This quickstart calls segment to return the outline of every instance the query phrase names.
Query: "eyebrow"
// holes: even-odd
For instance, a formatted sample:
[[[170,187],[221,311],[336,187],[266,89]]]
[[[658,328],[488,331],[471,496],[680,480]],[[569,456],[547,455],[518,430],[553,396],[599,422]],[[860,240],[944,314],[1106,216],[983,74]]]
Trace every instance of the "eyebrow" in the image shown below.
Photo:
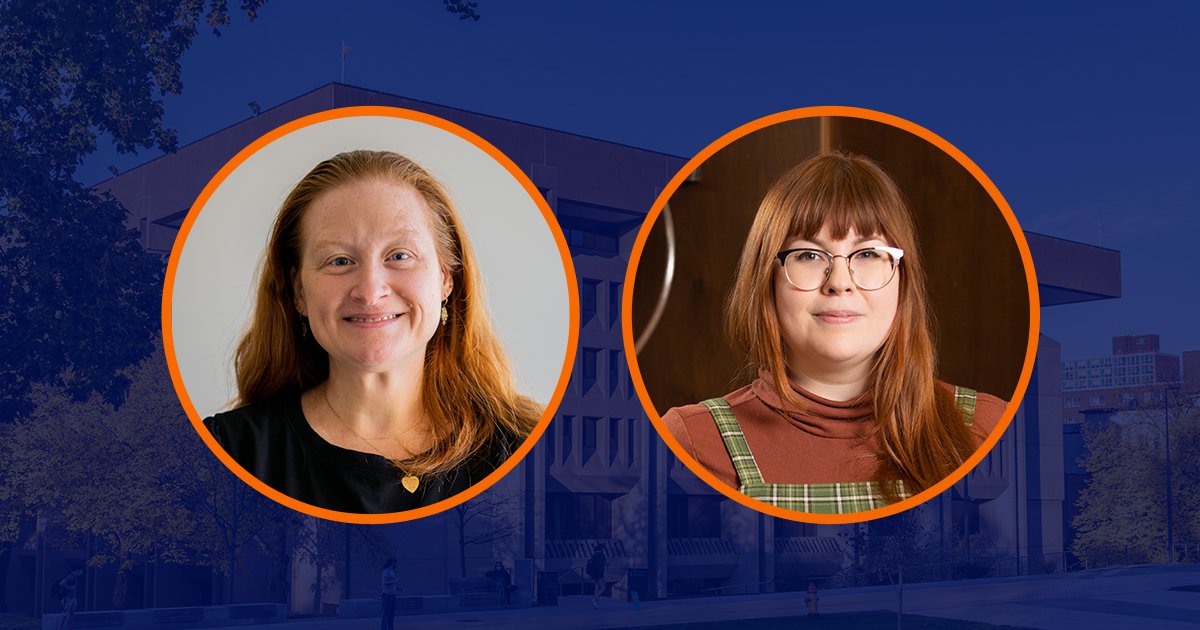
[[[886,242],[881,235],[874,235],[870,236],[861,236],[851,245],[855,247],[869,241],[876,241]],[[829,244],[815,237],[811,238],[799,238],[795,240],[814,244],[821,248],[828,250],[829,248]]]
[[[325,247],[329,247],[351,249],[355,247],[355,244],[349,241],[334,239],[326,239],[316,238],[311,244],[312,249],[317,250]],[[404,227],[394,231],[384,239],[390,243],[403,240],[419,232],[414,228]]]

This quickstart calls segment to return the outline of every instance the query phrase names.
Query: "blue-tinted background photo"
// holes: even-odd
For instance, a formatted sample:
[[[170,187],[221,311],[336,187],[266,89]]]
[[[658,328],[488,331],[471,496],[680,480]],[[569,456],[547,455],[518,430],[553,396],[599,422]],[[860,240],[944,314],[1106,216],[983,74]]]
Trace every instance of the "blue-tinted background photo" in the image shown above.
[[[1194,6],[1058,6],[1004,14],[991,7],[737,5],[702,3],[420,2],[338,5],[317,2],[161,3],[121,0],[103,5],[0,1],[0,521],[0,619],[13,627],[54,627],[65,609],[79,626],[151,624],[188,627],[234,621],[282,627],[377,627],[385,559],[396,556],[396,623],[442,627],[474,619],[491,626],[617,626],[801,623],[810,610],[852,628],[924,621],[939,627],[1185,627],[1200,611],[1200,459],[1200,335],[1195,323],[1194,236],[1199,230],[1195,111],[1200,104]],[[390,105],[432,113],[470,129],[509,155],[551,204],[571,248],[581,298],[580,342],[569,392],[537,448],[500,483],[457,509],[409,524],[362,526],[323,521],[281,508],[241,482],[212,457],[182,414],[162,357],[160,307],[166,256],[195,197],[222,164],[262,133],[307,114],[352,105]],[[770,113],[811,105],[849,105],[893,114],[931,130],[969,155],[1002,191],[1025,232],[1038,274],[1042,330],[1033,377],[1010,429],[976,472],[917,510],[857,525],[812,525],[763,516],[718,495],[675,460],[652,428],[631,385],[621,333],[623,281],[634,238],[653,201],[685,161],[726,131]],[[597,578],[587,568],[597,549],[605,560]]]

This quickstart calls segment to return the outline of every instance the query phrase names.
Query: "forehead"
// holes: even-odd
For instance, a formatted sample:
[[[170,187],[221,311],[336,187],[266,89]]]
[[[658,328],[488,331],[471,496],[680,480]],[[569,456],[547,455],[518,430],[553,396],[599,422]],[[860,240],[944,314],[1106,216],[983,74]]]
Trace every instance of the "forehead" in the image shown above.
[[[795,247],[813,244],[823,247],[839,246],[844,247],[853,247],[863,244],[876,244],[890,245],[889,239],[878,233],[860,233],[853,225],[841,232],[827,222],[821,229],[810,235],[794,235],[785,240],[786,247]]]
[[[308,207],[302,221],[302,248],[321,245],[332,242],[362,244],[399,237],[433,240],[428,206],[422,195],[412,186],[404,183],[375,180],[361,180],[338,186],[319,195]]]

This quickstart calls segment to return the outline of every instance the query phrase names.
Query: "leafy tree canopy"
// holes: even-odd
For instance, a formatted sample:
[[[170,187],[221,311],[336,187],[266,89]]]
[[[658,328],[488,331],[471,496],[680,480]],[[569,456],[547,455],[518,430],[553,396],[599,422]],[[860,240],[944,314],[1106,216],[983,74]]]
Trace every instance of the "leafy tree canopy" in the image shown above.
[[[123,371],[150,352],[158,322],[162,261],[141,251],[136,232],[126,229],[126,212],[114,198],[87,190],[72,178],[84,157],[96,149],[98,137],[107,136],[121,153],[145,149],[174,150],[177,135],[163,125],[163,96],[181,91],[180,58],[194,39],[202,20],[216,33],[231,21],[226,0],[120,0],[113,2],[26,0],[0,0],[0,156],[0,258],[0,338],[5,342],[0,357],[0,420],[31,410],[27,397],[34,383],[52,383],[80,402],[96,391],[111,404],[120,401],[130,381]],[[265,0],[242,0],[240,9],[252,20]]]

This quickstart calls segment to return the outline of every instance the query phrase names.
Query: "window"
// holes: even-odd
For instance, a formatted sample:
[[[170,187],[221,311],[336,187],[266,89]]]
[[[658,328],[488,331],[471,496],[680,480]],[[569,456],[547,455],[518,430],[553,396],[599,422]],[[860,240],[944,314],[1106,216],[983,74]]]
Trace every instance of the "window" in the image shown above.
[[[622,361],[621,352],[616,350],[609,350],[608,381],[608,392],[610,397],[615,397],[618,393],[621,385],[620,372],[620,365]]]
[[[584,348],[582,360],[582,389],[581,394],[586,394],[596,382],[597,374],[597,363],[600,350],[593,348]]]
[[[583,463],[587,463],[595,453],[597,449],[597,431],[600,417],[583,417],[582,440],[581,451]]]
[[[626,435],[627,443],[627,461],[632,462],[636,459],[636,452],[635,448],[636,444],[635,440],[636,434],[636,419],[629,419]]]
[[[562,419],[561,427],[562,431],[562,459],[563,463],[568,461],[572,452],[573,444],[573,428],[574,416],[564,415]]]
[[[724,497],[718,496],[695,496],[683,494],[669,494],[668,499],[668,538],[716,538],[721,536],[721,528],[720,507]]]
[[[546,529],[546,538],[550,540],[591,539],[604,539],[612,537],[611,514],[612,497],[608,495],[579,493],[547,492],[545,501]]]
[[[581,296],[581,311],[582,325],[586,325],[595,317],[597,310],[597,295],[600,282],[598,281],[584,278],[582,283]]]
[[[815,536],[817,535],[817,526],[814,524],[798,522],[782,519],[775,519],[775,538],[789,538]]]
[[[622,296],[622,283],[618,282],[609,282],[609,296],[608,323],[610,328],[618,324],[620,317],[620,307]]]
[[[610,418],[608,428],[608,462],[610,466],[614,464],[617,458],[619,451],[619,436],[620,418]]]

